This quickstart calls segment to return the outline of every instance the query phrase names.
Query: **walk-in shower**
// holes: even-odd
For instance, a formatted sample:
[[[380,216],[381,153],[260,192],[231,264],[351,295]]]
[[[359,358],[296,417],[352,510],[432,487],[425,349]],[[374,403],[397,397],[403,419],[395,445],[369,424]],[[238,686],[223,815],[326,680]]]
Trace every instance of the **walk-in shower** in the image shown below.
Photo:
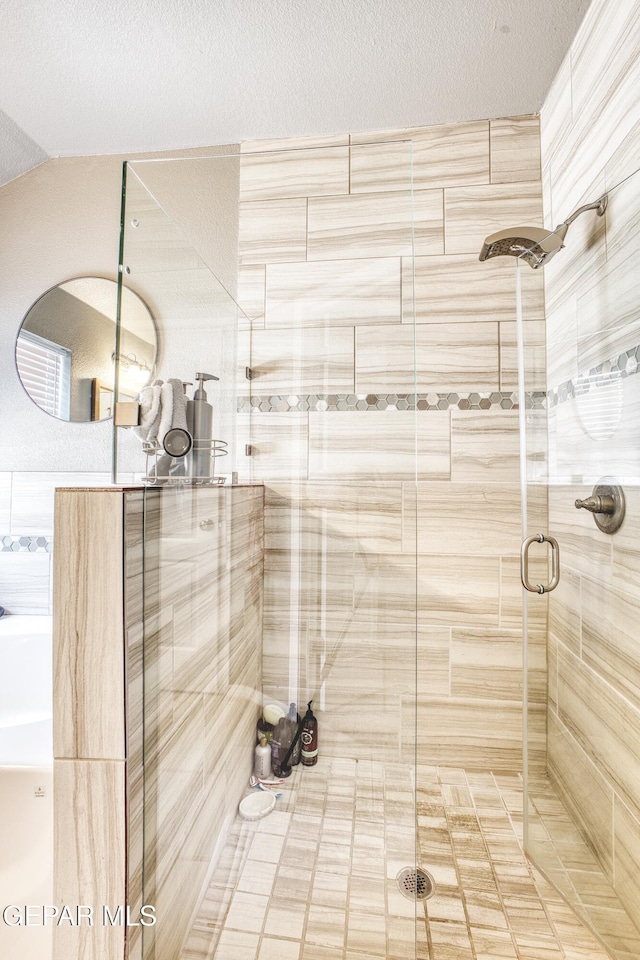
[[[606,368],[595,347],[597,321],[592,318],[589,342],[558,322],[545,327],[543,277],[554,318],[560,257],[549,271],[517,271],[486,243],[489,265],[479,266],[476,252],[487,221],[458,213],[466,193],[448,184],[448,166],[432,164],[427,182],[412,141],[362,138],[177,160],[131,162],[126,169],[120,278],[149,302],[159,330],[159,376],[187,379],[194,369],[210,369],[222,378],[211,391],[215,435],[231,452],[209,485],[179,479],[143,489],[135,500],[142,579],[141,630],[132,631],[129,652],[128,794],[129,902],[155,904],[158,923],[128,933],[131,960],[469,960],[483,956],[606,960],[593,929],[618,960],[640,954],[640,938],[626,891],[615,888],[584,824],[599,820],[599,810],[580,799],[582,776],[597,752],[571,710],[589,686],[591,661],[604,655],[572,611],[572,598],[591,585],[587,546],[610,558],[589,515],[573,507],[605,473],[616,473],[629,494],[629,473],[609,448],[577,452],[573,402],[582,417],[587,386],[626,371],[626,389],[640,380],[619,356],[634,347],[632,321],[621,314],[608,331],[619,358]],[[273,811],[257,822],[238,816],[238,804],[249,792],[256,732],[265,704],[303,704],[312,699],[319,726],[319,763],[286,777]],[[541,530],[556,537],[563,559],[557,590],[521,601],[519,542]],[[129,430],[116,428],[116,481],[143,476],[142,450]],[[547,263],[555,249],[523,227],[521,261]],[[572,338],[578,338],[585,371],[559,378]],[[547,558],[534,542],[529,560],[532,582],[548,583]],[[604,212],[605,198],[576,211],[552,236],[558,250],[569,225],[586,209]],[[604,243],[604,220],[595,220],[588,244]],[[541,201],[539,185],[526,218],[534,220]],[[609,191],[609,209],[620,217],[619,194]],[[532,191],[515,178],[512,193]],[[605,891],[604,915],[595,901]]]

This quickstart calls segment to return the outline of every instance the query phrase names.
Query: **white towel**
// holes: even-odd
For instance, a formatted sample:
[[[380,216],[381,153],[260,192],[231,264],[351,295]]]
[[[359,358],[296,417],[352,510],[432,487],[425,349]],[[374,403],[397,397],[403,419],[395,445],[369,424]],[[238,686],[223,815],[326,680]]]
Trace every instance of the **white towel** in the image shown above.
[[[161,411],[161,392],[162,380],[157,380],[152,384],[141,389],[138,399],[140,406],[140,421],[138,426],[134,428],[135,435],[143,442],[148,442],[157,437]]]

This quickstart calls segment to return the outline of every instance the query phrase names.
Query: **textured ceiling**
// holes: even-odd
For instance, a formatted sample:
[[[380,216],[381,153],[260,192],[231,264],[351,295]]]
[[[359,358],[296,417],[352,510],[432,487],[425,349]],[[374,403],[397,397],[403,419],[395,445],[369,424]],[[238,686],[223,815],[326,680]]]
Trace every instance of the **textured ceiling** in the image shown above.
[[[140,152],[235,142],[246,139],[369,130],[537,112],[590,0],[536,0],[535,5],[514,0],[183,0],[2,0],[1,107],[35,144],[52,156]]]

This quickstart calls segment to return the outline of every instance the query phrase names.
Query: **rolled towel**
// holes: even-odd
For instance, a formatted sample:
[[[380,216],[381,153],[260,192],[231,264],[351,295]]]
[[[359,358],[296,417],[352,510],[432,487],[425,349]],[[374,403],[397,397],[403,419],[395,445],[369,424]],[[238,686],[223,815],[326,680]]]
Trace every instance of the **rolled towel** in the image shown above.
[[[161,392],[162,380],[157,380],[152,384],[143,388],[137,398],[140,405],[140,421],[138,426],[134,428],[135,435],[143,442],[153,442],[157,437],[161,411]]]
[[[187,406],[187,400],[182,381],[178,379],[172,378],[168,382],[173,387],[173,407],[171,429],[182,429],[187,430],[187,420],[186,416]]]
[[[162,384],[160,397],[161,409],[161,413],[157,437],[161,445],[165,435],[172,427],[173,413],[173,398],[174,394],[172,381],[168,381]]]

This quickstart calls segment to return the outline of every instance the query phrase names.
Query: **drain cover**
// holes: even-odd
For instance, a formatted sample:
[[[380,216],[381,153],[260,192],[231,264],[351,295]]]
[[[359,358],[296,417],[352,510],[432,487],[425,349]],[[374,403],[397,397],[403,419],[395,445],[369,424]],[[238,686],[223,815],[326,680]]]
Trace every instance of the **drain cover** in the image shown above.
[[[407,899],[414,900],[425,900],[431,897],[435,891],[435,882],[432,876],[427,872],[419,868],[417,869],[408,867],[402,869],[397,875],[396,879],[400,891]]]

